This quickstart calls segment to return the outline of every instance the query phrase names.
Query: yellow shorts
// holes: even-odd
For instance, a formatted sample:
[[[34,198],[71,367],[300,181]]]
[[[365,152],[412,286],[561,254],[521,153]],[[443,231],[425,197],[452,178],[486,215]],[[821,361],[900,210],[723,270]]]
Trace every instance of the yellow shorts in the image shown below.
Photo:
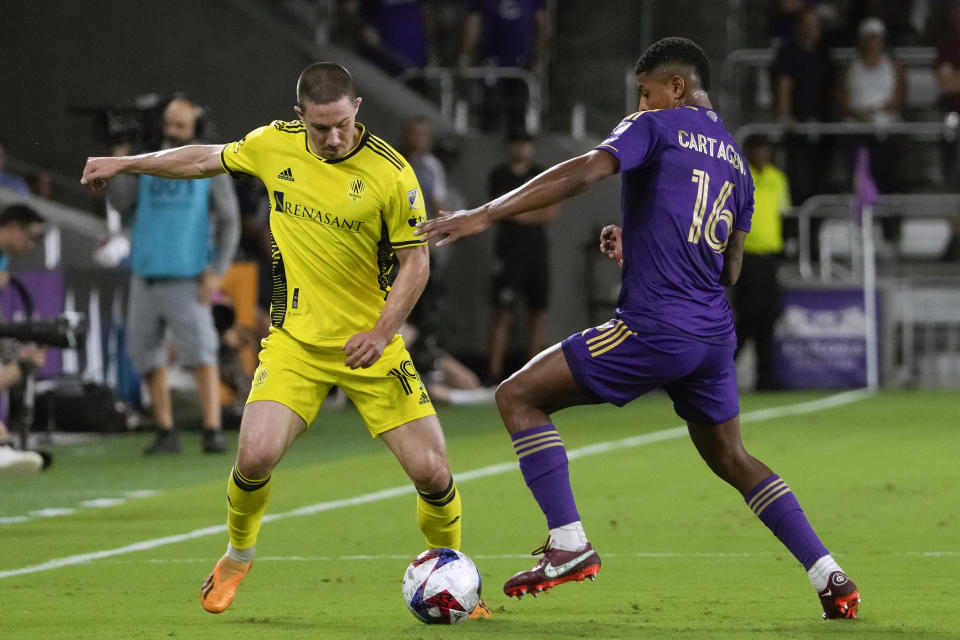
[[[356,406],[374,437],[389,430],[420,418],[435,414],[435,410],[401,337],[397,335],[386,347],[379,360],[367,369],[351,369],[345,365],[345,352],[339,347],[316,347],[300,342],[282,329],[271,329],[270,335],[261,342],[262,347],[247,403],[264,400],[279,402],[297,413],[308,426],[313,422],[325,398],[333,385],[340,387]]]

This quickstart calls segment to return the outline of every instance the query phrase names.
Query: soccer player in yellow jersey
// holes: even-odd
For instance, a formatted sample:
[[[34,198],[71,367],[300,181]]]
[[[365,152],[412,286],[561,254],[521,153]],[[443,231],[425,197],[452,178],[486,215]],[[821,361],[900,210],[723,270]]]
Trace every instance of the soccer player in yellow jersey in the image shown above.
[[[426,219],[423,197],[413,171],[402,156],[354,119],[361,103],[348,70],[337,64],[324,62],[309,65],[298,78],[296,122],[275,121],[227,145],[191,145],[139,156],[88,158],[81,182],[98,191],[117,173],[149,174],[167,178],[201,178],[226,172],[252,174],[263,180],[271,199],[270,225],[273,249],[272,327],[263,347],[241,424],[237,459],[228,479],[228,548],[203,585],[200,597],[205,610],[219,614],[228,607],[253,561],[255,544],[271,487],[270,474],[292,443],[311,424],[332,385],[341,387],[356,405],[373,436],[382,438],[418,489],[417,518],[429,547],[460,547],[461,502],[449,468],[442,430],[428,395],[397,330],[415,304],[429,277],[427,242],[414,235],[415,224]]]

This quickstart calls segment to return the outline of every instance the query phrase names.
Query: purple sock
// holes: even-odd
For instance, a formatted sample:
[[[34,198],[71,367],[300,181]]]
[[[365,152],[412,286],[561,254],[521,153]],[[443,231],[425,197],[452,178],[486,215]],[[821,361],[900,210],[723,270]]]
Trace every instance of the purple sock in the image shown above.
[[[563,443],[554,425],[546,424],[521,431],[510,435],[519,461],[519,465],[525,481],[546,517],[549,529],[555,528],[580,520],[573,496],[569,478],[568,461]]]
[[[763,480],[745,496],[746,503],[762,521],[787,548],[803,566],[807,571],[820,558],[829,553],[813,530],[794,495],[788,486],[778,475],[774,474]]]

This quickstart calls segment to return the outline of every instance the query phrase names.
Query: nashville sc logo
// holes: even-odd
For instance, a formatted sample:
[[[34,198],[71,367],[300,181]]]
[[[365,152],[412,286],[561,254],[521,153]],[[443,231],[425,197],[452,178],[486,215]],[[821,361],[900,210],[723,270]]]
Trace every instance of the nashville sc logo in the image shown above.
[[[274,211],[313,222],[324,226],[357,233],[361,230],[364,221],[345,218],[329,212],[325,212],[315,207],[311,207],[285,199],[284,191],[273,191],[274,200],[273,207]]]
[[[349,183],[347,191],[347,197],[354,202],[360,201],[364,195],[365,184],[361,176],[355,176]]]

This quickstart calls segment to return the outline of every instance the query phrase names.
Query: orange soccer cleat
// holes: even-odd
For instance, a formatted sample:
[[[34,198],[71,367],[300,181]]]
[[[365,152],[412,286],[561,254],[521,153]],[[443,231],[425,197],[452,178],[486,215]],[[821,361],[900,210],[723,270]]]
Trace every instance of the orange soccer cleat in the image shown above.
[[[247,562],[238,562],[225,555],[218,561],[211,573],[204,582],[201,589],[201,602],[204,609],[211,613],[220,614],[230,606],[234,599],[236,592],[242,581],[252,567],[253,561]]]
[[[478,604],[474,609],[469,615],[468,617],[472,619],[487,618],[492,617],[492,613],[482,598],[480,598]]]

